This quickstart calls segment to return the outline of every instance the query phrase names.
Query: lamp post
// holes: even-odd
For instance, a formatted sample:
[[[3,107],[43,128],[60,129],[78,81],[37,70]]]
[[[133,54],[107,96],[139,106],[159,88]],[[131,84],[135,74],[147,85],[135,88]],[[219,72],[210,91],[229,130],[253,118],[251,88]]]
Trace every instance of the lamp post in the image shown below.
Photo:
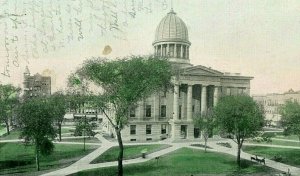
[[[84,147],[84,152],[85,150],[85,143],[86,129],[86,124],[87,126],[86,122],[87,118],[86,120],[86,114],[84,117],[84,124],[83,133]]]
[[[86,129],[84,127],[83,132],[84,137],[83,135],[84,147],[84,152],[85,150],[85,137]]]

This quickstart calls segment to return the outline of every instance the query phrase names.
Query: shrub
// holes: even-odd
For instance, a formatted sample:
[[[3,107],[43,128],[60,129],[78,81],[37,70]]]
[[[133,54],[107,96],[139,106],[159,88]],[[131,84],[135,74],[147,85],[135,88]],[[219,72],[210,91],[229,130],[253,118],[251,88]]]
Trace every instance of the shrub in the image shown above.
[[[229,148],[232,148],[231,144],[227,142],[220,142],[216,144],[222,146]]]
[[[281,162],[283,159],[281,155],[277,156],[276,154],[273,158],[273,160],[277,162]]]
[[[259,143],[264,141],[265,140],[261,137],[254,137],[253,140],[254,142],[258,142]]]

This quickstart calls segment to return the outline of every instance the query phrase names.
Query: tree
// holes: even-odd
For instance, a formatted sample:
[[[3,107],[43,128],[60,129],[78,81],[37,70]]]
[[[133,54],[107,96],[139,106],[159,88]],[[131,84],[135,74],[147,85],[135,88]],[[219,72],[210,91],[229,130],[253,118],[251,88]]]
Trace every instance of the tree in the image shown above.
[[[287,101],[280,109],[281,119],[281,123],[284,128],[284,133],[287,134],[293,134],[298,136],[298,138],[300,143],[300,104],[296,101]]]
[[[259,130],[261,130],[264,124],[264,117],[262,111],[259,106],[251,97],[244,95],[238,95],[236,96],[226,96],[222,97],[215,108],[215,115],[217,119],[218,124],[223,131],[233,135],[235,139],[233,139],[237,144],[238,149],[237,154],[237,163],[239,167],[241,163],[240,160],[240,155],[242,146],[245,139],[246,138],[254,136]]]
[[[9,121],[11,121],[8,119],[12,119],[13,114],[13,110],[16,106],[18,103],[19,98],[18,95],[19,91],[20,93],[20,88],[14,87],[14,86],[10,84],[4,85],[0,84],[0,120],[4,123],[5,123],[7,131],[7,134],[10,134],[10,130],[9,125],[10,125]]]
[[[205,153],[207,148],[207,143],[209,136],[210,131],[214,128],[215,124],[215,120],[213,116],[213,111],[210,109],[208,109],[208,110],[202,113],[198,113],[194,116],[193,120],[195,127],[198,127],[201,131],[202,129],[202,134],[204,139],[205,145]]]
[[[21,124],[21,137],[25,139],[26,144],[32,143],[35,147],[36,163],[36,167],[38,171],[40,170],[39,159],[40,154],[44,155],[48,155],[54,150],[54,146],[51,140],[55,139],[56,133],[54,127],[54,119],[52,115],[53,108],[52,107],[48,100],[40,98],[34,98],[26,101],[21,104],[18,117]]]
[[[66,114],[66,110],[68,105],[67,96],[62,93],[64,92],[61,91],[60,91],[53,93],[50,97],[50,104],[52,107],[52,115],[54,118],[56,122],[57,128],[58,126],[59,141],[61,141],[61,129],[62,123],[64,119],[64,115]]]
[[[85,151],[85,137],[88,136],[92,136],[94,137],[96,133],[93,131],[97,128],[97,124],[94,122],[89,121],[86,116],[85,114],[84,118],[80,118],[76,123],[76,127],[74,132],[74,136],[83,136],[84,148]]]
[[[121,135],[121,131],[128,122],[128,115],[130,107],[135,105],[141,99],[149,96],[153,93],[161,90],[171,85],[170,83],[172,72],[170,63],[165,59],[157,58],[153,56],[146,57],[132,56],[130,58],[118,59],[110,61],[106,59],[100,59],[102,58],[87,60],[77,72],[78,76],[74,76],[69,80],[74,83],[81,83],[80,79],[87,80],[100,87],[105,92],[101,94],[101,99],[104,105],[98,105],[110,122],[115,131],[120,149],[118,159],[118,175],[123,176],[123,166],[122,162],[124,149]],[[114,111],[114,117],[109,115],[103,107],[110,107],[108,110]],[[101,102],[99,97],[98,103]]]

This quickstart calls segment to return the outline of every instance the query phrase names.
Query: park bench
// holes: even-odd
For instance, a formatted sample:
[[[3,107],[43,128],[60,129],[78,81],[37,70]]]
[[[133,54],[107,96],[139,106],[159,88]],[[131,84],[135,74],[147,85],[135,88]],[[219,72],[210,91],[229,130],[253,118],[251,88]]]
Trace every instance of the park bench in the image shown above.
[[[255,157],[253,156],[250,157],[251,161],[253,160],[259,162],[259,163],[263,163],[265,166],[265,158],[261,158],[261,159],[257,157],[259,156],[255,155]]]

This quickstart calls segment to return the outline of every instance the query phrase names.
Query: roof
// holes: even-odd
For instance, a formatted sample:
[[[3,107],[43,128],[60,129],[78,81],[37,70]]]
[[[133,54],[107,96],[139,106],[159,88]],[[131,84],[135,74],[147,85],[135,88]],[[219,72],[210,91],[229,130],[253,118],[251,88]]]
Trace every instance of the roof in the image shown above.
[[[173,10],[172,8],[171,10],[160,22],[156,30],[154,43],[160,42],[169,41],[183,42],[190,43],[188,39],[188,31],[186,25],[181,18],[179,18]]]

